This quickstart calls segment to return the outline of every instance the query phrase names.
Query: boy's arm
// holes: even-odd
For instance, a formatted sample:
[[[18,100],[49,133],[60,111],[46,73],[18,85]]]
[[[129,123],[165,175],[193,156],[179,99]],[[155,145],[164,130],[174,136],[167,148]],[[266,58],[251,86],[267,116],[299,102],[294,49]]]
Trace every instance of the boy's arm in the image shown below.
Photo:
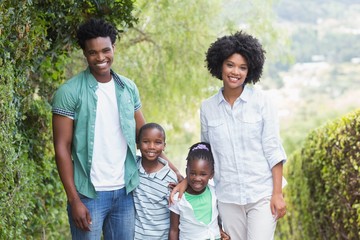
[[[175,186],[172,190],[170,194],[169,202],[170,204],[174,203],[174,197],[177,192],[179,193],[178,197],[180,200],[182,196],[185,191],[186,191],[188,183],[186,177],[185,179]]]
[[[165,155],[163,152],[160,156],[160,157],[164,159],[168,162],[169,166],[175,173],[177,177],[178,182],[182,182],[184,179],[184,178],[179,171],[175,166],[176,165],[173,165]]]
[[[178,240],[179,238],[179,215],[171,211],[170,212],[170,225],[169,236],[169,240]]]

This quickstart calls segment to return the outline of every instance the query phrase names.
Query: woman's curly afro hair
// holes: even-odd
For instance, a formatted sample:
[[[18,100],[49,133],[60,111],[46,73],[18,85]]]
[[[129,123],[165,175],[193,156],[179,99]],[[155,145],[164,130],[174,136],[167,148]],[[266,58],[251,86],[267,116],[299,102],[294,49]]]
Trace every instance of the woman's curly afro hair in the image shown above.
[[[80,26],[77,31],[77,41],[79,45],[82,49],[85,49],[85,42],[88,40],[93,39],[99,37],[110,37],[112,44],[114,44],[118,35],[118,32],[116,28],[111,24],[102,19],[99,19],[91,18]]]
[[[244,84],[252,82],[254,84],[259,81],[262,74],[263,67],[265,60],[265,52],[262,48],[262,46],[257,39],[249,35],[242,31],[241,31],[231,35],[225,36],[218,38],[215,42],[211,44],[206,54],[206,58],[207,68],[212,75],[218,79],[222,80],[222,68],[223,62],[233,54],[238,53],[246,59],[248,66],[248,74]]]

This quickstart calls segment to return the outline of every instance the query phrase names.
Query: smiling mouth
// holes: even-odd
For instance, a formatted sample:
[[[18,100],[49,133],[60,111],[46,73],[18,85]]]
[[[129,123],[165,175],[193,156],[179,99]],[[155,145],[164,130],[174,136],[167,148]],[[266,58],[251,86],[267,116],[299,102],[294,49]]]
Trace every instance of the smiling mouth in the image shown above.
[[[107,60],[106,62],[98,63],[95,64],[96,67],[102,68],[107,66],[108,64]]]
[[[149,156],[156,156],[157,153],[155,152],[147,152],[145,153]]]
[[[240,80],[240,78],[238,77],[229,77],[230,81],[235,82]]]

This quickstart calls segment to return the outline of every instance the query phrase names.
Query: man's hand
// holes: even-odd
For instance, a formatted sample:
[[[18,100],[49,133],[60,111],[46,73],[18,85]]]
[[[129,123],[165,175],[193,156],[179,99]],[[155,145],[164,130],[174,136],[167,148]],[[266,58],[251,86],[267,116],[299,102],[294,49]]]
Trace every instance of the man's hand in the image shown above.
[[[90,225],[92,224],[91,219],[90,213],[89,212],[85,205],[82,203],[80,199],[77,199],[70,203],[71,208],[71,212],[74,222],[76,226],[84,231],[90,231]]]

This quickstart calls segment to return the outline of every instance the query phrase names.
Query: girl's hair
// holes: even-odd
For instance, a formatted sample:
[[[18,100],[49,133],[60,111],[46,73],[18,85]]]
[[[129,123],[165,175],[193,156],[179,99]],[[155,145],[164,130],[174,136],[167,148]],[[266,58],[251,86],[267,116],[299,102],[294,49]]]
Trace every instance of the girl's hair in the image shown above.
[[[187,167],[189,166],[190,162],[196,160],[201,159],[206,160],[209,164],[213,172],[214,170],[214,159],[211,150],[211,145],[205,142],[198,142],[190,147],[187,158],[186,157],[187,163]]]
[[[93,39],[99,37],[110,37],[112,44],[114,44],[116,40],[118,33],[117,29],[111,24],[102,19],[98,19],[92,18],[91,19],[81,25],[80,26],[77,31],[77,41],[79,45],[82,49],[85,49],[85,41],[91,39]]]
[[[162,126],[156,123],[148,123],[144,124],[140,129],[137,137],[137,143],[139,144],[142,137],[144,131],[148,129],[153,129],[155,128],[162,132],[164,140],[164,141],[166,140],[166,136],[165,131]]]
[[[207,68],[211,74],[213,76],[221,80],[222,80],[222,68],[223,62],[233,54],[238,53],[246,59],[248,66],[248,74],[244,84],[252,82],[254,84],[259,81],[262,74],[263,67],[265,60],[265,52],[262,47],[262,46],[258,40],[252,36],[241,31],[231,35],[225,36],[218,38],[215,42],[211,44],[207,52],[205,61],[207,64]]]

